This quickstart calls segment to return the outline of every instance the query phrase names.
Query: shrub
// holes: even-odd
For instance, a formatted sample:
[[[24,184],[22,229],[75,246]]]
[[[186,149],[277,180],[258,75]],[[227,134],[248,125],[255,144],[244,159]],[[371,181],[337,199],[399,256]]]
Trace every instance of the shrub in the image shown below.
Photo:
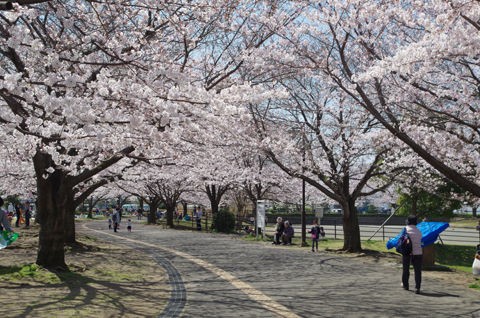
[[[235,215],[225,210],[220,210],[217,214],[213,216],[213,219],[212,228],[218,232],[227,233],[233,233],[235,228]]]

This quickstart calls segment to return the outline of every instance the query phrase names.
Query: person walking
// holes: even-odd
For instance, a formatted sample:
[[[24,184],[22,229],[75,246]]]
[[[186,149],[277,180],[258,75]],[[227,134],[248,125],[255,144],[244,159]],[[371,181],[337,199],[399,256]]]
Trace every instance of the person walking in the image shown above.
[[[316,251],[314,249],[316,246],[316,250],[318,253],[318,243],[320,236],[320,228],[318,224],[318,218],[315,218],[313,221],[312,227],[310,231],[308,232],[311,234],[312,242],[312,252]]]
[[[21,213],[21,209],[18,203],[14,206],[16,217],[15,227],[19,227],[20,225]]]
[[[118,232],[117,231],[119,224],[119,218],[118,211],[117,211],[113,213],[112,218],[114,232]]]
[[[411,214],[407,219],[406,233],[407,233],[412,244],[412,250],[411,254],[402,255],[402,263],[403,267],[402,278],[402,285],[405,290],[409,290],[410,263],[412,264],[414,269],[415,283],[415,293],[418,294],[420,293],[422,273],[421,274],[423,256],[421,242],[422,234],[416,226],[417,224],[417,217]]]
[[[128,232],[131,232],[132,228],[131,219],[128,219],[127,224],[127,228]]]
[[[29,202],[25,203],[25,210],[24,214],[25,218],[25,228],[28,229],[30,225],[31,213],[30,208],[28,203]]]
[[[107,223],[108,221],[108,229],[111,230],[112,228],[112,218],[109,217]]]

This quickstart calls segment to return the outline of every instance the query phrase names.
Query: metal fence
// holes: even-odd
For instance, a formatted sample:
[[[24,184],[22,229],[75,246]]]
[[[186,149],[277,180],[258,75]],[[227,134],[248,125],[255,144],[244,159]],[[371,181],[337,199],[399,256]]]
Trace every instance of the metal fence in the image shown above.
[[[360,234],[361,240],[387,241],[391,238],[399,234],[404,225],[399,225],[404,223],[404,218],[400,217],[396,220],[392,220],[394,224],[382,225],[361,224],[372,221],[364,219],[360,223]],[[438,241],[445,244],[474,246],[480,243],[480,231],[477,231],[474,227],[470,228],[466,228],[448,227],[439,237]],[[343,227],[341,219],[336,218],[322,218],[321,223],[325,230],[327,239],[337,239],[344,240],[344,235]],[[255,230],[254,226],[249,218],[243,218],[237,217],[235,230],[238,232],[245,232],[245,228],[248,223],[248,230],[253,231]],[[209,212],[203,214],[201,224],[201,231],[211,231],[212,216]],[[176,219],[175,224],[190,228],[193,230],[199,230],[198,225],[195,219],[190,218],[188,221]],[[295,236],[300,236],[301,230],[300,219],[288,218],[293,225],[295,232]],[[270,221],[266,224],[265,234],[273,236],[275,223],[272,217]],[[311,220],[307,219],[307,232],[310,228]],[[377,222],[382,221],[381,217],[380,219],[373,221]]]
[[[454,228],[450,227],[440,234],[438,241],[441,243],[456,245],[470,245],[474,246],[480,243],[480,232],[473,228]],[[386,225],[382,226],[374,225],[360,225],[360,236],[362,240],[388,241],[389,239],[398,235],[404,226],[396,225]],[[343,226],[340,222],[339,224],[335,222],[331,225],[322,224],[326,233],[326,238],[343,240],[344,236]],[[295,234],[297,237],[301,232],[301,224],[294,224]],[[274,227],[273,225],[266,228],[266,234],[273,235],[274,231]],[[311,226],[307,224],[307,232]]]

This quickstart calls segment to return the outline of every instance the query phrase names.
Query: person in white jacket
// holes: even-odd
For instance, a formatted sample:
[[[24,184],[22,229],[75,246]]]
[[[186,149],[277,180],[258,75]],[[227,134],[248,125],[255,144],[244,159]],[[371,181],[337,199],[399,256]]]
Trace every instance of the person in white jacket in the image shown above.
[[[417,217],[412,215],[408,217],[407,222],[406,231],[409,237],[412,244],[412,253],[409,255],[403,255],[402,258],[403,269],[402,278],[402,285],[405,290],[409,290],[410,263],[412,264],[414,269],[415,283],[415,293],[418,294],[420,293],[422,273],[421,274],[422,266],[422,260],[423,256],[421,242],[422,234],[416,226],[417,224]]]

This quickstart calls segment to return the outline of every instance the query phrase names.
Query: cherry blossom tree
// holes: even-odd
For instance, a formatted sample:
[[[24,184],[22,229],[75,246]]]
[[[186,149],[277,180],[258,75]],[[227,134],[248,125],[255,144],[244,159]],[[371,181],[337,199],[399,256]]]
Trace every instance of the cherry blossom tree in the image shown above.
[[[152,224],[156,224],[156,212],[161,202],[167,210],[167,225],[174,228],[174,216],[175,210],[183,194],[192,190],[191,181],[190,182],[191,175],[185,172],[186,167],[181,165],[181,161],[175,164],[172,164],[160,166],[149,163],[143,163],[125,172],[121,180],[116,182],[116,186],[131,194],[141,198],[150,205],[150,210],[148,216],[148,223]]]
[[[292,67],[319,71],[324,82],[332,83],[347,94],[371,114],[388,130],[393,138],[398,138],[434,168],[461,187],[480,197],[479,172],[479,103],[478,40],[480,27],[478,21],[480,7],[477,1],[414,1],[408,6],[396,1],[367,2],[357,1],[331,1],[327,3],[311,4],[290,32],[282,34],[284,40],[279,45],[279,50],[291,46],[290,54],[280,53],[288,57],[284,62]],[[292,61],[291,54],[298,57]]]
[[[27,137],[36,139],[34,148],[29,148],[37,182],[37,206],[41,225],[37,263],[49,267],[65,268],[64,257],[64,236],[66,212],[75,207],[74,196],[75,188],[91,182],[93,177],[134,151],[135,140],[130,140],[125,146],[118,143],[129,131],[129,125],[136,114],[127,110],[119,112],[122,101],[121,87],[107,79],[125,75],[118,71],[122,65],[135,65],[136,51],[130,48],[135,30],[127,34],[120,29],[125,24],[118,20],[118,14],[124,7],[120,6],[111,11],[105,6],[83,3],[71,7],[68,3],[52,2],[18,12],[4,13],[0,28],[2,47],[2,67],[0,96],[3,102],[1,123],[12,132],[17,131]],[[98,15],[94,12],[97,8],[103,13]],[[119,42],[125,49],[122,54]],[[110,72],[109,67],[115,68],[115,72]],[[136,32],[139,37],[143,32]]]
[[[354,252],[361,251],[360,234],[358,220],[358,213],[355,207],[356,200],[386,189],[394,176],[393,171],[384,171],[383,159],[390,149],[377,142],[382,132],[369,114],[356,107],[356,103],[341,91],[332,87],[324,86],[313,76],[303,77],[299,76],[290,80],[284,80],[281,84],[291,95],[287,98],[278,100],[252,108],[252,112],[264,151],[279,167],[290,175],[302,179],[342,206],[343,212],[343,224],[345,237],[343,250]]]

